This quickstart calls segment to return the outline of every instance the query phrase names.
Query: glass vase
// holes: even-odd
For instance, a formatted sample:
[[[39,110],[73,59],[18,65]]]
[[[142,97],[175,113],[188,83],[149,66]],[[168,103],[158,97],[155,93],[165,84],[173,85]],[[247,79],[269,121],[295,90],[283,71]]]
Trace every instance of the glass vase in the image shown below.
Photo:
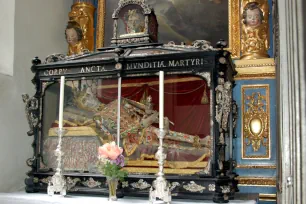
[[[109,199],[107,200],[112,201],[117,201],[116,191],[117,189],[118,183],[118,179],[116,178],[109,178],[108,176],[107,180],[109,191]]]

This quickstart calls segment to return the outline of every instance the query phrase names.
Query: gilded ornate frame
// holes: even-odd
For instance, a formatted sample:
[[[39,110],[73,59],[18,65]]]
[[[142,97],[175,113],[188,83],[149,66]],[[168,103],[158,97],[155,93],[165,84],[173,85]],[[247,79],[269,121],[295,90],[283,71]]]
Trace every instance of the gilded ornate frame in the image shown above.
[[[96,36],[96,48],[99,48],[104,46],[105,27],[105,23],[106,5],[106,0],[98,0],[97,18]]]
[[[253,84],[251,85],[242,85],[241,90],[241,96],[242,94],[241,101],[242,101],[241,106],[242,117],[241,119],[242,123],[241,128],[241,151],[242,159],[257,160],[267,160],[271,159],[271,134],[270,125],[271,121],[270,112],[270,85],[268,84]],[[247,155],[246,151],[247,149],[246,134],[244,133],[252,131],[250,129],[245,132],[244,129],[247,126],[249,126],[248,122],[254,118],[258,117],[258,114],[257,109],[255,112],[251,110],[251,114],[247,116],[246,112],[247,108],[247,104],[244,103],[247,99],[245,94],[246,90],[252,90],[254,94],[255,93],[256,93],[258,89],[264,89],[266,92],[266,94],[262,96],[266,102],[267,103],[263,104],[266,110],[265,111],[266,114],[261,113],[260,115],[259,113],[260,119],[264,124],[262,124],[262,132],[266,131],[267,137],[266,151],[259,155]],[[248,139],[252,141],[255,139],[251,137],[251,138]],[[260,134],[260,138],[264,137]],[[257,114],[257,116],[255,117],[254,116]],[[267,117],[266,119],[263,117]],[[253,152],[255,152],[254,149]],[[254,138],[257,139],[259,138]],[[260,146],[262,145],[261,143]]]
[[[232,53],[232,58],[239,58],[240,56],[241,37],[240,18],[240,5],[239,0],[228,0],[229,16],[229,46],[228,50]],[[105,29],[105,24],[106,4],[106,0],[98,0],[97,18],[96,39],[96,48],[99,48],[104,46]]]

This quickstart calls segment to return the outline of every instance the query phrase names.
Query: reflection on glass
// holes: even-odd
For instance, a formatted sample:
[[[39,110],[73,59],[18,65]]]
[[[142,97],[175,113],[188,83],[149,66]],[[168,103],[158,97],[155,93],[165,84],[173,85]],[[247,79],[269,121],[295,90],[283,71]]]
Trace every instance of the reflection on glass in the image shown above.
[[[205,168],[210,157],[211,142],[210,129],[210,93],[205,81],[199,77],[187,76],[165,76],[165,126],[168,131],[164,141],[164,145],[167,156],[166,169],[171,169],[170,173],[180,173],[179,169],[201,169]],[[64,127],[69,131],[64,139],[65,152],[64,167],[67,170],[95,171],[94,165],[96,161],[97,148],[101,143],[116,141],[117,127],[117,87],[117,80],[107,79],[95,81],[90,81],[67,82],[68,90],[66,96],[64,112]],[[155,156],[159,144],[157,135],[158,127],[158,102],[159,98],[158,87],[158,77],[149,77],[145,78],[131,78],[122,80],[122,96],[120,125],[120,134],[125,156],[129,159],[127,169],[132,172],[153,173],[158,165]],[[57,125],[56,115],[49,108],[50,104],[54,104],[58,97],[50,97],[55,89],[52,85],[46,92],[45,105],[49,107],[44,109],[48,116],[51,125],[44,123],[44,158],[48,166],[52,167],[55,159],[51,152],[56,148],[55,129]]]

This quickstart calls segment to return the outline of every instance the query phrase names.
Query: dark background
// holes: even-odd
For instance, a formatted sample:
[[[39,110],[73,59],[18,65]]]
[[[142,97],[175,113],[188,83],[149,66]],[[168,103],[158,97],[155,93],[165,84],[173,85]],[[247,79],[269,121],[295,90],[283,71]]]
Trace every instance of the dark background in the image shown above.
[[[216,42],[222,39],[229,41],[229,29],[228,25],[229,23],[228,0],[154,0],[147,0],[148,4],[153,7],[157,16],[159,25],[159,42],[166,43],[173,41],[178,44],[182,42],[189,44],[196,40],[206,40],[211,42],[214,47]],[[119,0],[106,0],[105,38],[105,46],[109,46],[112,37],[113,29],[113,24],[112,13],[118,6]]]

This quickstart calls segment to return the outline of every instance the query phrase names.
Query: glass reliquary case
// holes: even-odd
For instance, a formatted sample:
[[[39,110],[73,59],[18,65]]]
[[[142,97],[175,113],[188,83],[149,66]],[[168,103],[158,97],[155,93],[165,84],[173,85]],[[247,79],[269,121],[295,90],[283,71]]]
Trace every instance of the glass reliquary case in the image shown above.
[[[159,104],[159,84],[158,71],[163,70],[165,74],[164,87],[164,114],[168,119],[168,125],[169,131],[164,140],[164,147],[167,153],[167,158],[165,164],[165,171],[167,178],[173,186],[173,192],[178,196],[195,194],[202,195],[215,193],[219,176],[227,182],[225,178],[232,168],[226,167],[227,148],[225,148],[228,135],[232,129],[229,125],[231,116],[231,100],[234,70],[231,62],[230,55],[227,51],[208,48],[201,50],[202,46],[185,46],[149,44],[122,48],[108,49],[74,58],[67,58],[61,61],[59,56],[51,55],[43,65],[38,58],[34,58],[32,69],[35,74],[33,81],[37,89],[36,94],[32,97],[24,96],[27,106],[27,114],[31,130],[27,133],[34,136],[34,157],[28,160],[28,164],[32,169],[27,180],[27,191],[36,191],[45,189],[52,174],[56,167],[56,158],[54,154],[57,144],[57,138],[59,95],[59,79],[61,75],[66,75],[64,99],[64,127],[67,131],[63,138],[62,148],[64,152],[63,164],[64,172],[71,184],[69,191],[74,192],[85,192],[100,193],[106,190],[105,185],[105,178],[98,172],[96,167],[98,146],[110,141],[116,141],[118,101],[118,90],[121,90],[120,119],[120,145],[124,150],[124,155],[129,159],[125,168],[129,173],[127,180],[121,187],[120,191],[124,194],[137,194],[141,195],[147,192],[158,169],[158,163],[154,156],[158,147],[158,139],[155,131],[158,127],[158,122],[154,118],[158,116]],[[118,89],[119,77],[121,82]]]
[[[51,55],[42,63],[38,58],[33,59],[32,71],[36,74],[33,81],[36,87],[36,94],[32,97],[23,95],[30,128],[28,135],[34,135],[33,150],[33,158],[28,159],[27,163],[32,169],[25,180],[27,192],[45,191],[57,165],[56,157],[54,153],[58,143],[57,127],[58,129],[60,77],[65,76],[65,85],[63,119],[63,126],[66,131],[62,140],[62,149],[64,154],[62,162],[63,173],[66,179],[68,193],[108,194],[108,190],[105,176],[98,172],[96,165],[98,157],[97,148],[106,142],[117,141],[124,150],[124,155],[128,160],[124,169],[130,172],[125,182],[120,183],[117,196],[147,196],[158,169],[158,163],[155,157],[159,143],[157,134],[159,109],[159,71],[164,71],[164,115],[168,122],[164,124],[168,130],[163,142],[166,155],[164,170],[173,198],[212,199],[217,202],[224,202],[232,198],[237,189],[236,175],[233,171],[232,149],[233,129],[234,123],[232,97],[233,77],[235,70],[228,51],[211,47],[207,41],[197,41],[190,45],[176,45],[172,43],[164,45],[148,41],[155,28],[150,20],[144,20],[149,26],[144,25],[143,30],[136,32],[129,26],[125,34],[120,34],[125,31],[115,27],[114,34],[115,46],[101,49],[94,53],[85,53],[77,56]],[[129,5],[130,10],[123,6],[128,13],[138,13],[134,8]],[[154,19],[148,9],[144,19]],[[120,9],[115,16],[120,20]],[[118,128],[120,133],[118,140],[117,132]],[[118,45],[126,42],[131,44]],[[117,117],[120,108],[120,118]]]

